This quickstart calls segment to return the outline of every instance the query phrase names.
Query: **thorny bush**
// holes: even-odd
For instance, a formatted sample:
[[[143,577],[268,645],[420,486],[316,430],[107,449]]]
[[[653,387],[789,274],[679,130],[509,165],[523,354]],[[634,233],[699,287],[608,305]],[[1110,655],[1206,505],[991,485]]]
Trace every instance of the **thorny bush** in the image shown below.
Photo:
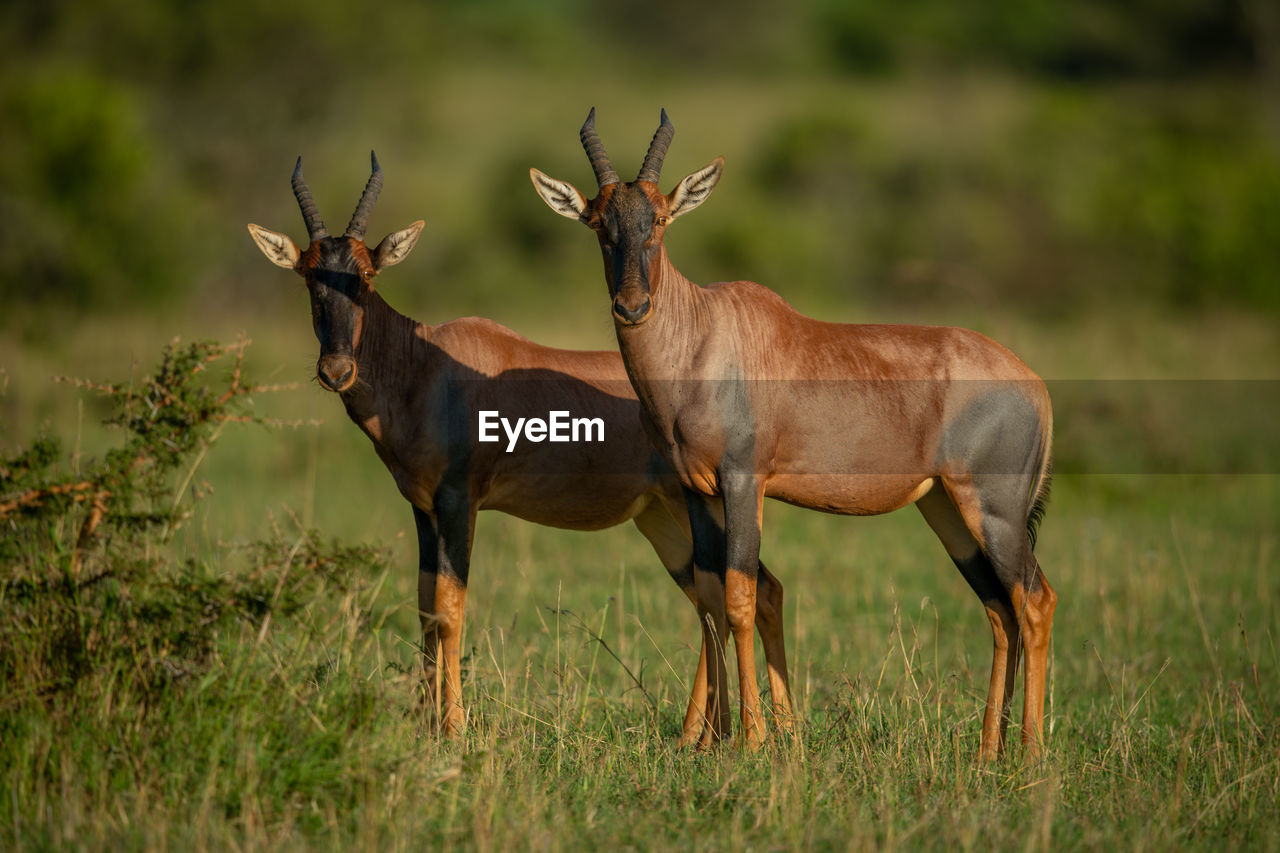
[[[271,538],[200,559],[178,556],[170,546],[174,532],[190,517],[202,490],[191,486],[202,458],[228,422],[268,423],[249,412],[252,393],[269,389],[247,383],[242,370],[247,339],[227,346],[209,342],[167,346],[156,372],[140,383],[108,384],[63,379],[105,396],[112,412],[105,424],[124,433],[123,441],[100,458],[83,465],[68,463],[56,438],[42,438],[0,462],[0,636],[0,739],[19,708],[34,703],[72,707],[100,695],[121,678],[143,698],[207,668],[219,630],[241,623],[256,626],[274,612],[278,617],[298,612],[323,593],[360,583],[385,556],[366,547],[321,541],[314,531],[273,531]]]

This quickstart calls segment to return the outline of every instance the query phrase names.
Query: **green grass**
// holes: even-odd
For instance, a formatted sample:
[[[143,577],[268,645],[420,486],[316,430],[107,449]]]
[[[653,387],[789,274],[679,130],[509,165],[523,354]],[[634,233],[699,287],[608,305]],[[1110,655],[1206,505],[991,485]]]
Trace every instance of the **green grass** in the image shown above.
[[[25,759],[4,769],[6,840],[27,844],[399,847],[457,843],[481,848],[610,846],[821,847],[1275,847],[1278,839],[1275,537],[1267,521],[1218,523],[1203,517],[1207,502],[1226,512],[1276,503],[1271,477],[1214,482],[1160,478],[1161,509],[1151,511],[1107,496],[1088,482],[1061,481],[1040,554],[1062,594],[1053,651],[1048,758],[1030,766],[1013,757],[991,768],[973,763],[989,642],[979,609],[916,517],[854,521],[772,510],[765,553],[789,587],[787,628],[802,723],[794,739],[778,735],[761,754],[690,754],[672,746],[694,657],[694,619],[633,534],[566,535],[486,516],[477,550],[464,661],[470,727],[462,742],[443,742],[423,729],[414,706],[412,574],[404,565],[366,579],[380,592],[321,591],[299,621],[231,628],[218,635],[215,661],[199,681],[138,708],[124,672],[96,707],[50,709],[7,748]],[[600,642],[639,676],[643,691]],[[1125,530],[1101,523],[1123,512]]]
[[[1280,665],[1275,514],[1280,483],[1277,476],[1069,475],[1059,477],[1037,553],[1060,594],[1048,697],[1048,755],[1029,765],[1017,753],[987,768],[974,763],[991,643],[982,610],[914,511],[855,521],[769,504],[762,554],[787,587],[786,630],[800,723],[794,735],[776,734],[761,753],[689,753],[673,746],[696,657],[696,619],[634,529],[585,534],[546,530],[486,512],[478,527],[464,641],[464,689],[470,724],[462,741],[442,741],[424,723],[417,704],[413,554],[410,514],[359,434],[336,413],[334,399],[308,388],[256,399],[256,411],[278,397],[329,408],[326,427],[276,430],[234,425],[224,430],[197,472],[213,489],[153,572],[172,596],[161,632],[201,628],[200,654],[184,656],[157,643],[122,652],[71,689],[40,698],[9,696],[0,705],[5,761],[0,776],[0,843],[13,848],[128,847],[416,848],[455,844],[478,849],[678,846],[684,848],[1276,848],[1280,843]],[[349,552],[324,573],[308,573],[290,555],[324,546],[299,532],[303,514],[329,534],[388,548],[383,556]],[[287,591],[291,605],[209,607],[209,602],[261,600],[255,589]],[[266,528],[275,544],[265,558],[245,546]],[[99,633],[124,637],[107,607]],[[152,677],[158,660],[170,669],[160,690]],[[278,500],[291,490],[299,525]]]

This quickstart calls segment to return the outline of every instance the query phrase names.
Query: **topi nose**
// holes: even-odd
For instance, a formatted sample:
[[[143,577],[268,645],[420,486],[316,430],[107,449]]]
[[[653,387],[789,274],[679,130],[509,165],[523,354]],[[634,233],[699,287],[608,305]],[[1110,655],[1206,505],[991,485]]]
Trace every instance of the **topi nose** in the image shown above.
[[[646,295],[642,302],[634,308],[630,308],[622,301],[621,297],[615,298],[613,305],[613,311],[616,316],[628,325],[637,325],[647,317],[651,308],[651,299]]]
[[[346,390],[354,382],[356,367],[354,360],[350,356],[334,355],[322,356],[317,366],[317,375],[321,382],[331,390],[338,392]]]

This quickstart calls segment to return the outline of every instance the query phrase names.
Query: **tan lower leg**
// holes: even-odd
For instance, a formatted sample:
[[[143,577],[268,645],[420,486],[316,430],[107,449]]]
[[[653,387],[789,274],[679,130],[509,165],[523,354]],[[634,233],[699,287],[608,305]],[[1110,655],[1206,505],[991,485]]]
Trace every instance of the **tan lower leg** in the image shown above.
[[[984,604],[993,633],[993,657],[986,708],[984,712],[980,758],[984,760],[994,759],[1001,753],[1009,716],[1009,700],[1011,696],[1013,680],[1017,669],[1018,641],[1018,627],[1010,608],[1001,601],[991,601]]]
[[[442,727],[447,735],[461,734],[465,721],[461,692],[460,649],[466,589],[464,584],[447,576],[440,576],[436,584],[436,605],[439,621],[441,655],[443,674],[440,704],[442,711]]]
[[[1043,748],[1043,726],[1045,686],[1047,678],[1048,650],[1053,618],[1058,598],[1043,575],[1039,573],[1036,586],[1029,594],[1020,584],[1014,589],[1014,604],[1020,619],[1026,650],[1025,697],[1022,730],[1022,741],[1031,756],[1039,756]]]
[[[705,722],[698,744],[700,749],[708,749],[727,736],[731,728],[731,714],[728,704],[727,669],[725,655],[728,627],[728,621],[725,612],[725,586],[713,573],[697,571],[695,575],[695,591],[698,602],[706,669],[706,699],[704,713]]]
[[[726,576],[726,614],[734,637],[739,676],[740,712],[743,727],[742,740],[745,746],[755,746],[762,742],[764,737],[764,724],[760,709],[758,687],[756,679],[754,652],[754,625],[756,613],[756,580],[731,568]]]
[[[756,614],[756,627],[761,637],[768,672],[771,699],[776,723],[781,729],[788,730],[792,728],[794,714],[791,698],[783,629],[783,587],[761,564],[757,587]]]
[[[680,746],[691,746],[697,743],[706,724],[707,684],[707,647],[704,641],[701,646],[699,660],[682,729],[682,734],[679,740]]]

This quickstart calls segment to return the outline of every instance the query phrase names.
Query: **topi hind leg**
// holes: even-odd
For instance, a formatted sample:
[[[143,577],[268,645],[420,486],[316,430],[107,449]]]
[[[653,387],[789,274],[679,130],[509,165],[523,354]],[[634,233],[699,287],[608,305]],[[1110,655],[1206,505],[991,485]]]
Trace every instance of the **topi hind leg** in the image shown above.
[[[775,714],[781,727],[790,728],[793,716],[783,628],[783,586],[761,561],[758,565],[755,626],[760,633],[770,681],[771,697]],[[687,526],[688,515],[683,504],[672,507],[661,501],[654,501],[633,520],[650,542],[673,578],[696,606],[697,602],[694,588],[691,533]],[[707,698],[707,658],[705,642],[700,650],[698,667],[679,742],[685,746],[697,743],[707,722],[705,713]],[[718,498],[705,498],[711,522],[723,517],[722,505]],[[723,524],[717,521],[716,528],[723,537]]]
[[[694,586],[693,547],[687,523],[687,512],[682,504],[671,508],[659,500],[653,500],[632,519],[637,528],[649,542],[673,580],[697,610],[697,602]],[[679,742],[683,746],[695,745],[700,737],[705,723],[707,683],[706,646],[702,643]],[[678,519],[685,520],[683,526]]]
[[[1017,584],[1013,591],[1013,605],[1020,622],[1026,654],[1025,692],[1021,740],[1031,757],[1040,757],[1044,744],[1043,718],[1050,638],[1057,597],[1041,570],[1035,557],[1031,554],[1032,575],[1029,585]]]
[[[709,749],[728,736],[731,729],[732,714],[728,704],[728,677],[725,653],[727,638],[725,535],[721,527],[723,515],[718,516],[719,501],[685,489],[694,550],[694,588],[700,623],[706,670],[706,700],[704,708],[704,726],[697,743],[698,749]]]
[[[1010,704],[1015,684],[1019,653],[1019,624],[1014,615],[1012,602],[991,563],[947,490],[934,488],[917,501],[917,507],[940,540],[957,568],[983,604],[992,631],[993,641],[992,663],[982,727],[982,735],[979,756],[982,760],[994,759],[1001,753],[1010,716]]]
[[[1039,755],[1043,746],[1043,710],[1049,640],[1057,598],[1039,569],[1027,530],[1029,481],[1027,477],[991,475],[975,479],[969,486],[969,492],[982,498],[956,504],[970,529],[981,541],[982,549],[1007,597],[1020,643],[1010,652],[1014,659],[1023,647],[1026,651],[1025,694],[1023,712],[1022,741],[1032,755]]]

